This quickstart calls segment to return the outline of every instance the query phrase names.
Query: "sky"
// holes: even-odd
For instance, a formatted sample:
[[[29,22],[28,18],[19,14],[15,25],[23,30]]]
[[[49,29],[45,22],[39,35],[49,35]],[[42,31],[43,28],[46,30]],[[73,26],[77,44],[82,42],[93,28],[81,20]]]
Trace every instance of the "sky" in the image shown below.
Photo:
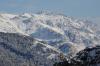
[[[2,12],[6,13],[4,12],[9,13],[23,13],[27,12],[28,13],[32,13],[40,11],[48,11],[60,13],[70,16],[79,17],[100,17],[100,0],[0,0],[0,10],[1,14]]]

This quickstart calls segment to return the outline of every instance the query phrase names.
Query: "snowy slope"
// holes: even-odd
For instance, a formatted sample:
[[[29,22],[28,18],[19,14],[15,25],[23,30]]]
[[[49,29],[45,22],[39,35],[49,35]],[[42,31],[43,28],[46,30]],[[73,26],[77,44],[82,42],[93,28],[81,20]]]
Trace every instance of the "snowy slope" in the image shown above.
[[[82,64],[84,65],[82,66],[100,66],[100,46],[96,46],[94,47],[90,47],[83,50],[78,53],[77,53],[76,57],[73,58],[74,60],[81,63]]]
[[[60,50],[61,51],[66,55],[67,53],[67,55],[72,54],[74,55],[75,54],[79,51],[84,49],[85,47],[99,45],[100,41],[99,42],[100,37],[99,32],[95,25],[90,22],[86,20],[81,20],[70,17],[63,15],[48,13],[31,14],[26,13],[24,14],[17,15],[9,14],[0,14],[0,32],[17,33],[19,33],[25,35],[31,36],[41,41],[45,41],[48,45],[49,46],[53,47]]]
[[[68,61],[66,60],[62,62],[55,63],[54,66],[100,66],[100,46],[96,46],[94,47],[88,47],[81,51],[77,53],[75,57],[74,57]]]
[[[0,66],[17,66],[15,65],[20,66],[54,66],[52,65],[56,62],[59,62],[60,60],[60,58],[58,56],[60,52],[60,51],[53,47],[48,45],[33,38],[29,36],[22,35],[14,33],[6,33],[0,32]]]

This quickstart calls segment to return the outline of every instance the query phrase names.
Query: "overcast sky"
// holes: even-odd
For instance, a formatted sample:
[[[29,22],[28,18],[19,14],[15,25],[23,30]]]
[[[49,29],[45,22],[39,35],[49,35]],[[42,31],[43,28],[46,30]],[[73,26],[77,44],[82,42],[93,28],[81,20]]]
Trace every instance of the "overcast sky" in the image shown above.
[[[16,13],[33,12],[33,13],[35,12],[43,10],[51,11],[65,14],[69,16],[84,17],[100,17],[100,0],[0,0],[0,12]]]

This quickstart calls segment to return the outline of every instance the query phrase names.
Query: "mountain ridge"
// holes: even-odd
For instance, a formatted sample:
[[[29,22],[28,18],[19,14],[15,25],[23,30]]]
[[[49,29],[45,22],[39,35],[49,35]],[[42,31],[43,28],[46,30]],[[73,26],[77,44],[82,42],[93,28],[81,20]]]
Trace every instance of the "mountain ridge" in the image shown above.
[[[49,58],[49,59],[53,58],[54,59],[59,57],[54,57],[58,55],[56,54],[51,52],[50,51],[52,50],[53,52],[57,52],[58,54],[61,53],[67,58],[72,58],[80,51],[86,48],[87,47],[93,47],[97,45],[100,45],[99,42],[100,44],[100,32],[96,27],[94,23],[93,25],[90,21],[86,20],[82,20],[76,19],[72,17],[70,17],[63,15],[56,14],[46,13],[30,14],[26,13],[24,14],[17,15],[9,14],[0,14],[0,32],[7,33],[15,33],[26,36],[32,37],[37,40],[36,44],[33,45],[29,48],[36,48],[36,46],[39,46],[41,49],[42,45],[44,47],[43,50],[42,48],[43,52],[47,50],[45,49],[51,50],[46,52],[47,56],[46,54],[45,58]],[[35,51],[40,51],[40,49],[35,49],[37,50],[33,50]],[[51,55],[49,55],[49,52],[51,53]],[[39,40],[40,42],[40,43],[38,42]],[[37,54],[39,52],[35,53]],[[47,63],[50,61],[46,60],[48,61]],[[45,64],[45,62],[42,63]],[[41,58],[40,56],[39,59]],[[40,55],[42,55],[41,53]],[[9,39],[10,41],[10,38]],[[42,42],[44,43],[41,43]]]

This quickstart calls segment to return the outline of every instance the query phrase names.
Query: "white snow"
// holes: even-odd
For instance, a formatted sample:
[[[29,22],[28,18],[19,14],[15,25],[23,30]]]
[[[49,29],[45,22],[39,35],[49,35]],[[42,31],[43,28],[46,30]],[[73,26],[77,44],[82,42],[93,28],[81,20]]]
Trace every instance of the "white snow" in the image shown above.
[[[1,15],[0,18],[0,32],[17,33],[18,33],[29,36],[33,36],[35,38],[40,40],[41,41],[47,41],[45,42],[50,43],[49,45],[47,44],[43,45],[48,48],[55,50],[57,52],[59,52],[60,51],[59,46],[60,48],[63,44],[67,43],[71,45],[68,45],[71,50],[77,49],[74,51],[77,52],[83,49],[88,46],[92,46],[97,45],[100,43],[99,39],[100,39],[96,33],[98,30],[99,29],[94,30],[96,26],[94,26],[90,24],[87,22],[81,20],[70,18],[72,17],[67,17],[63,15],[59,15],[47,14],[31,14],[25,13],[20,15],[8,14],[0,14]],[[32,46],[36,46],[35,44]],[[74,48],[74,49],[72,48],[73,46]],[[24,16],[26,17],[23,17]],[[98,39],[95,39],[96,38]]]

